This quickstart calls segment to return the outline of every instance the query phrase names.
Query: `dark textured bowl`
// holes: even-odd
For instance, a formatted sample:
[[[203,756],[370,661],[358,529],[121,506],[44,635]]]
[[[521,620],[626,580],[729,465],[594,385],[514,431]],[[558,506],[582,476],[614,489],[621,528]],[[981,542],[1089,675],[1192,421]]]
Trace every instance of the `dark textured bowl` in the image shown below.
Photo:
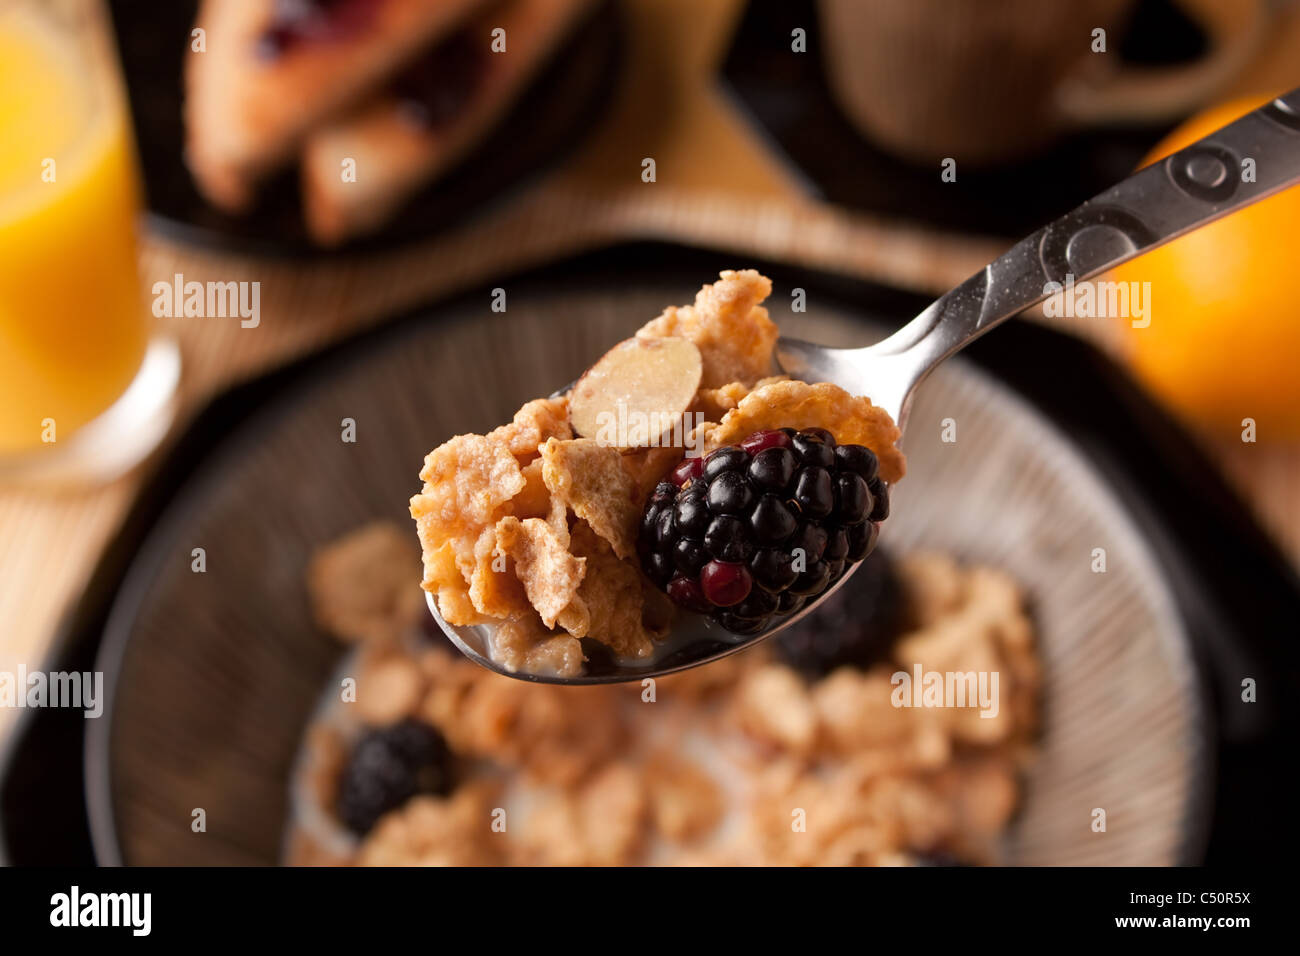
[[[96,853],[101,861],[140,864],[245,864],[277,861],[289,802],[291,765],[307,719],[342,650],[311,624],[302,580],[312,549],[375,517],[403,521],[423,453],[455,432],[484,430],[507,419],[519,404],[573,379],[593,358],[670,303],[688,301],[708,273],[677,284],[569,290],[512,289],[508,314],[491,313],[485,297],[370,346],[343,351],[299,387],[280,392],[209,453],[148,535],[113,606],[99,660],[112,690],[105,717],[88,727],[87,792]],[[1205,787],[1205,728],[1188,641],[1160,566],[1117,495],[1063,433],[1005,387],[970,365],[956,360],[926,384],[904,439],[911,463],[886,531],[893,549],[936,548],[1006,568],[1025,586],[1034,609],[1045,669],[1045,723],[1040,757],[1028,776],[1024,807],[1004,847],[1009,863],[1172,864],[1194,854]],[[867,341],[879,333],[856,316],[815,308],[806,315],[777,315],[787,333],[837,344]],[[1100,839],[1087,826],[1094,806],[1108,809],[1109,831]],[[1090,572],[1091,548],[1108,549],[1108,573]],[[940,420],[959,421],[959,442],[940,442]],[[355,419],[357,442],[340,441],[340,421]],[[191,571],[192,548],[205,549],[207,572]],[[195,808],[206,811],[206,833],[190,831]]]

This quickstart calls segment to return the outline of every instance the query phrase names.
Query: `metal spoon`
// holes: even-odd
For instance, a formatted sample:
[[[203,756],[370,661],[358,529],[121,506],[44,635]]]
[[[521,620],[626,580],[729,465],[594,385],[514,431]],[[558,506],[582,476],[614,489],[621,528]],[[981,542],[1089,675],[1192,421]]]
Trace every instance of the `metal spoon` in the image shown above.
[[[900,330],[874,346],[841,350],[784,338],[777,343],[777,361],[782,371],[806,382],[831,382],[887,410],[902,429],[916,388],[939,363],[1008,318],[1050,297],[1071,275],[1078,283],[1300,181],[1300,88],[1278,98],[1229,125],[1133,175],[1014,245],[1008,252],[935,301]],[[570,678],[510,672],[490,659],[485,628],[452,626],[442,619],[432,595],[428,595],[430,610],[450,639],[467,656],[491,670],[520,679],[549,683],[588,684],[643,680],[710,662],[766,639],[808,614],[850,578],[853,568],[816,601],[756,636],[735,636],[685,611],[671,635],[647,661],[612,660],[592,643],[586,674]]]

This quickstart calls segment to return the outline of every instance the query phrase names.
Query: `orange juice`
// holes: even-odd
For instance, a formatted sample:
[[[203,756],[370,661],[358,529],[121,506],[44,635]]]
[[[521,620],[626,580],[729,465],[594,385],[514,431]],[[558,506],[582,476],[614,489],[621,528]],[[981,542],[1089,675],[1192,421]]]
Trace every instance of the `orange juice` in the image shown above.
[[[0,6],[0,455],[29,449],[49,440],[49,419],[58,442],[108,408],[130,384],[141,365],[150,335],[150,314],[141,294],[136,259],[136,220],[139,192],[127,113],[117,85],[93,74],[83,55],[34,9]]]

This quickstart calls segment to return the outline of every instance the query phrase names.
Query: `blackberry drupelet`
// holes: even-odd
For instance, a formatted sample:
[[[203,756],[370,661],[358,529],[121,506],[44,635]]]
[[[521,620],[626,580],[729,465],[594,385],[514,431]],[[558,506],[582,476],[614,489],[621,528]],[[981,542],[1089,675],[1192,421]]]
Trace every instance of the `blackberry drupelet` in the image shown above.
[[[705,459],[684,459],[655,489],[643,515],[637,548],[644,572],[680,606],[709,615],[728,630],[741,635],[762,633],[778,618],[791,615],[832,587],[850,566],[863,559],[875,544],[879,523],[888,513],[888,489],[879,479],[877,457],[868,447],[838,444],[826,429],[784,429],[755,432],[738,445],[717,449]]]
[[[367,834],[384,814],[400,806],[417,794],[445,795],[453,788],[452,756],[441,734],[432,726],[407,718],[397,724],[368,731],[356,744],[344,769],[339,786],[337,805],[338,816],[348,828],[359,835]]]

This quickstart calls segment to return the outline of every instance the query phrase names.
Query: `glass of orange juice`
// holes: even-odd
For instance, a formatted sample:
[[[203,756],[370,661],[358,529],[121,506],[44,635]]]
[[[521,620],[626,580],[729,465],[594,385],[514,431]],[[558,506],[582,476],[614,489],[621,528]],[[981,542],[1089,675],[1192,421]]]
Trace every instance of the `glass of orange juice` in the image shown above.
[[[128,112],[108,18],[100,0],[0,0],[0,476],[43,479],[106,479],[136,463],[155,446],[170,424],[180,358],[174,342],[153,334],[153,321],[140,284],[137,257],[137,232],[141,195]]]

